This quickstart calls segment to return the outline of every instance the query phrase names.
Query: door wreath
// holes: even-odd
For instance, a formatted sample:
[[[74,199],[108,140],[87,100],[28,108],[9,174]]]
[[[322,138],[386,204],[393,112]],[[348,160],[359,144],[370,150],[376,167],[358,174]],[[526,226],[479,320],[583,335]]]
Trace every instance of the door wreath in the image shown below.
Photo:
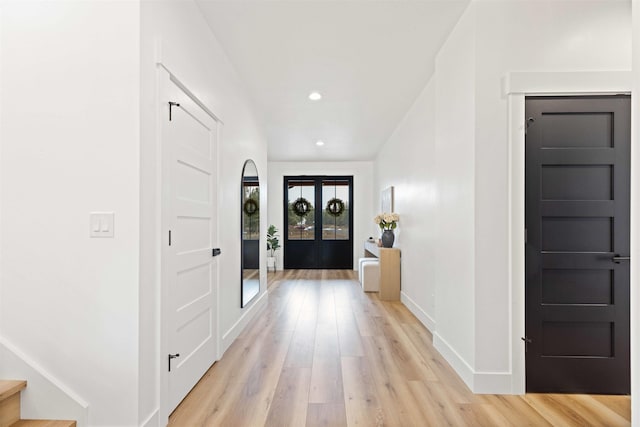
[[[244,202],[243,207],[243,212],[250,217],[257,213],[259,209],[258,203],[253,199],[248,199]]]
[[[293,211],[297,216],[302,217],[306,216],[310,211],[312,207],[310,203],[306,198],[300,197],[293,202],[292,209]]]
[[[339,217],[343,212],[345,208],[345,204],[344,203],[341,199],[337,198],[333,198],[328,201],[325,209],[327,213],[334,217]]]

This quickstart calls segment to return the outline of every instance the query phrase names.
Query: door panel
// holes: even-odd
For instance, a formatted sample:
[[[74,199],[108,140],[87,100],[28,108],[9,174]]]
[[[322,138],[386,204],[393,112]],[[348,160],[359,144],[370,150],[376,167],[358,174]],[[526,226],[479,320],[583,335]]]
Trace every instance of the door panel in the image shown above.
[[[167,240],[163,247],[163,280],[166,298],[163,302],[163,315],[166,319],[168,353],[179,356],[167,361],[170,367],[168,378],[168,411],[173,410],[215,361],[216,351],[215,317],[216,313],[214,293],[217,274],[217,260],[211,256],[217,237],[215,212],[216,206],[216,165],[215,150],[217,133],[216,122],[175,85],[169,81],[168,94],[170,101],[180,104],[171,106],[171,121],[167,115],[163,133],[163,224],[166,229]]]
[[[349,180],[331,179],[324,179],[322,182],[322,204],[323,208],[322,215],[322,241],[349,240],[350,236],[350,226],[349,222],[350,216],[349,196],[351,187]],[[328,205],[331,208],[327,209]]]
[[[287,219],[287,239],[293,241],[311,241],[315,240],[315,181],[312,179],[294,179],[287,182],[287,200],[286,205],[288,214]],[[303,209],[304,203],[308,203],[307,205],[308,209]],[[299,209],[296,212],[296,203]]]
[[[353,269],[353,221],[352,217],[353,177],[321,177],[301,176],[299,177],[285,177],[285,223],[289,226],[285,238],[284,265],[285,269]],[[300,215],[300,210],[294,207],[302,198],[310,203],[307,215]]]
[[[562,392],[624,394],[630,393],[629,346],[629,262],[614,263],[612,259],[615,254],[629,256],[630,196],[630,97],[602,97],[526,98],[526,114],[528,125],[526,139],[526,337],[529,341],[526,354],[526,387],[528,392]]]

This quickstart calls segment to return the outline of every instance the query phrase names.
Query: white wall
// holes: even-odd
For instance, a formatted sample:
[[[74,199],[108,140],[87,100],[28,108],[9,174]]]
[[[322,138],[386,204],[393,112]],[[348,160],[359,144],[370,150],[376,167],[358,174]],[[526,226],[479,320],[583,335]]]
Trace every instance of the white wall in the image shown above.
[[[66,387],[64,383],[47,372],[35,363],[27,356],[0,337],[0,379],[27,379],[27,387],[21,392],[20,403],[21,417],[27,419],[67,419],[76,420],[77,426],[88,426],[88,403]]]
[[[436,330],[434,334],[434,345],[443,353],[458,372],[468,381],[466,376],[474,362],[474,338],[473,327],[475,306],[474,301],[474,193],[475,117],[474,113],[476,60],[475,41],[476,24],[475,19],[475,6],[471,4],[461,18],[436,58],[435,84],[436,88],[436,180],[438,207],[436,215],[438,227],[437,237],[434,242],[436,254]]]
[[[476,386],[478,391],[508,390],[508,382],[500,382],[499,377],[510,373],[511,325],[515,322],[511,317],[510,298],[509,265],[503,261],[508,259],[509,219],[509,184],[507,130],[507,102],[501,91],[502,78],[510,71],[581,71],[630,70],[631,25],[629,2],[491,2],[478,3],[477,14],[478,26],[476,52],[479,59],[476,80],[476,143],[478,148],[476,162],[476,364],[477,378],[495,376],[495,382]]]
[[[230,338],[222,342],[223,351],[258,306],[240,310],[240,177],[244,161],[251,157],[256,163],[266,189],[266,143],[240,81],[193,1],[131,2],[3,2],[1,9],[0,130],[1,148],[0,271],[0,337],[51,378],[60,379],[62,387],[89,405],[88,425],[97,426],[158,425],[160,360],[159,347],[159,247],[158,150],[156,128],[157,46],[174,74],[211,110],[223,120],[219,149],[220,247],[220,332]],[[115,211],[115,239],[89,239],[89,211]]]
[[[400,214],[395,244],[402,252],[401,260],[402,282],[402,300],[431,330],[435,330],[436,309],[435,304],[435,273],[437,266],[435,245],[425,243],[434,241],[438,235],[438,227],[436,215],[437,199],[435,123],[435,85],[431,79],[389,140],[378,154],[375,165],[376,185],[373,192],[374,206],[380,206],[380,191],[390,186],[394,186],[394,211]]]
[[[158,218],[155,214],[158,202],[157,193],[158,151],[155,116],[156,62],[159,58],[166,67],[216,115],[223,121],[219,142],[219,178],[218,202],[220,211],[218,244],[222,251],[219,261],[220,306],[219,319],[219,333],[227,338],[221,342],[223,352],[258,308],[255,303],[244,309],[240,309],[240,190],[242,169],[246,159],[254,159],[261,179],[261,205],[266,207],[266,187],[267,179],[266,142],[259,124],[238,77],[218,42],[204,20],[198,7],[193,1],[151,1],[142,3],[141,60],[142,108],[142,149],[141,251],[140,316],[140,423],[150,420],[148,424],[154,424],[158,404],[157,361],[164,360],[158,353],[158,333],[157,329],[159,288],[157,240]],[[266,246],[266,214],[261,216],[262,238],[261,246]],[[261,296],[266,293],[266,268],[261,266],[262,287]]]
[[[0,106],[2,223],[0,229],[1,270],[0,335],[89,404],[89,425],[133,425],[137,423],[138,300],[139,166],[139,2],[19,2],[2,2]],[[115,211],[115,239],[89,239],[89,215],[90,211]]]
[[[269,162],[268,191],[268,224],[272,224],[278,227],[281,246],[284,242],[283,232],[287,229],[284,225],[283,206],[283,177],[287,175],[353,175],[354,197],[353,205],[354,225],[353,235],[354,241],[354,269],[356,269],[358,260],[364,254],[364,242],[369,236],[376,237],[380,234],[373,220],[377,212],[372,202],[373,174],[373,162],[364,161],[362,162]],[[277,269],[283,270],[284,246],[277,253]]]
[[[531,0],[521,2],[499,1],[478,2],[477,10],[476,139],[476,291],[476,371],[499,374],[509,371],[510,327],[509,269],[504,261],[508,258],[508,209],[509,203],[508,180],[508,126],[507,101],[501,90],[502,78],[510,71],[591,71],[631,69],[631,24],[630,5],[628,1],[551,1],[543,2]]]
[[[425,187],[425,200],[411,200],[402,206],[401,219],[410,212],[424,210],[424,204],[434,200],[430,211],[438,230],[418,246],[417,242],[403,244],[402,280],[404,293],[412,299],[414,312],[435,313],[434,343],[473,390],[480,392],[511,392],[512,332],[511,290],[509,256],[510,216],[508,121],[508,106],[502,90],[503,79],[510,71],[594,71],[631,69],[631,19],[629,1],[517,1],[487,0],[473,2],[467,9],[438,54],[435,74],[425,90],[376,159],[377,189],[403,182],[407,173],[404,166],[414,156],[423,157],[432,151],[430,144],[435,144],[435,158],[427,162],[414,180]],[[417,251],[434,253],[433,273],[408,262],[408,252]],[[422,224],[403,223],[403,236],[425,233],[420,229],[430,226],[428,217]],[[416,277],[424,277],[425,283],[415,288]],[[435,96],[435,117],[428,105]],[[435,128],[435,141],[430,143],[431,128]],[[429,189],[434,187],[437,193],[433,199]],[[427,294],[435,288],[435,300]],[[393,158],[388,153],[407,153]]]

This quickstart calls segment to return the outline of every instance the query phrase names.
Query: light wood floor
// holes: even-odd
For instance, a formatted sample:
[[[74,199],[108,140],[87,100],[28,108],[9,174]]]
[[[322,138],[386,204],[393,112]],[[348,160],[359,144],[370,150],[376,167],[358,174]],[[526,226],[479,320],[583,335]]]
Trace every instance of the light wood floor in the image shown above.
[[[293,271],[269,273],[270,291],[268,307],[240,336],[217,363],[212,367],[171,416],[170,426],[490,426],[630,426],[630,398],[626,396],[531,394],[520,396],[474,395],[433,347],[431,335],[400,302],[381,302],[375,294],[363,294],[352,271]]]

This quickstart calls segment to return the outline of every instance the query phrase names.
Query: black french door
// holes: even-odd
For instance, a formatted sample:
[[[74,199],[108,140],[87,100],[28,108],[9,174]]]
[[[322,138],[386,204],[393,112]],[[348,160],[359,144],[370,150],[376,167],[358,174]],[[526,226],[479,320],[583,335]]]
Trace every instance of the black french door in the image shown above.
[[[353,269],[353,176],[284,176],[284,269]]]

